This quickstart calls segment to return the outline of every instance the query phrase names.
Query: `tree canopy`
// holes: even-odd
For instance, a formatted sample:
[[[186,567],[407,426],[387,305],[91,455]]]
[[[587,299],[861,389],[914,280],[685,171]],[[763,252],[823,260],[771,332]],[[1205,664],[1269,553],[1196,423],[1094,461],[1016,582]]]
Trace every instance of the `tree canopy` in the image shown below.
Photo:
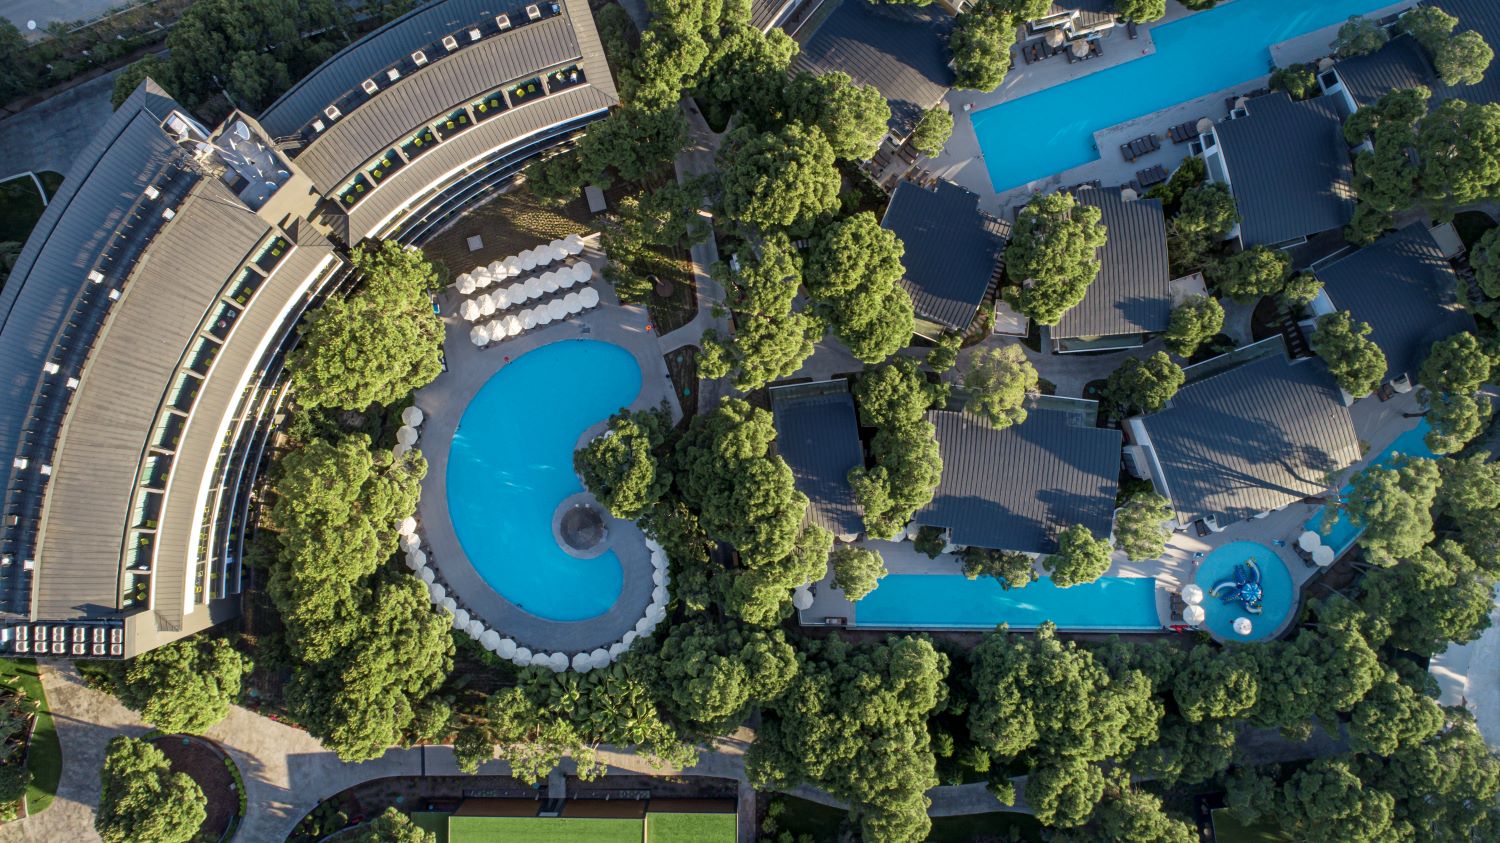
[[[1325,362],[1341,389],[1356,397],[1367,395],[1379,387],[1386,375],[1387,365],[1385,355],[1368,336],[1372,330],[1368,323],[1356,322],[1347,311],[1338,311],[1320,316],[1310,339],[1313,349]]]
[[[394,807],[389,807],[368,824],[361,835],[357,839],[357,843],[436,843],[437,839],[434,834],[421,828],[406,814]]]
[[[733,271],[727,263],[716,264],[712,272],[725,285],[729,307],[736,317],[737,329],[730,339],[706,334],[703,346],[706,356],[717,354],[721,363],[717,368],[700,357],[700,372],[707,377],[722,376],[734,372],[734,387],[746,391],[756,389],[771,381],[792,375],[814,351],[814,344],[826,331],[825,321],[817,314],[806,310],[794,311],[794,300],[802,279],[802,260],[784,234],[776,233],[765,237],[759,258],[741,258],[739,271]]]
[[[585,486],[615,517],[630,520],[638,518],[664,495],[671,483],[670,469],[662,463],[660,453],[670,431],[671,420],[663,409],[634,412],[623,411],[612,417],[605,431],[574,453],[574,466]]]
[[[1191,358],[1202,344],[1216,335],[1223,329],[1225,313],[1218,301],[1208,296],[1194,296],[1173,308],[1168,328],[1163,338],[1173,352],[1185,358]]]
[[[1500,189],[1500,105],[1488,104],[1478,105],[1459,99],[1447,99],[1422,120],[1416,141],[1417,154],[1421,162],[1420,183],[1425,200],[1440,212],[1447,212],[1453,207],[1493,197]]]
[[[1070,193],[1058,193],[1034,196],[1018,215],[1006,254],[1006,269],[1011,282],[1018,287],[1015,295],[1017,310],[1041,324],[1054,326],[1065,312],[1082,301],[1100,269],[1098,250],[1107,242],[1107,232],[1100,222],[1101,212],[1098,208],[1078,203]]]
[[[949,45],[955,70],[954,86],[961,89],[992,91],[1002,83],[1011,66],[1011,49],[1015,41],[1018,23],[1013,16],[1000,9],[1000,3],[990,2],[980,4],[958,17],[949,40]]]
[[[1182,193],[1178,210],[1168,226],[1168,248],[1172,271],[1178,275],[1187,274],[1203,267],[1209,256],[1240,220],[1236,203],[1227,185],[1215,182],[1203,182],[1200,175],[1199,182]]]
[[[915,325],[910,296],[897,284],[906,272],[900,260],[905,248],[894,233],[882,227],[873,213],[863,212],[825,225],[814,239],[804,267],[806,287],[837,334],[857,359],[867,363],[878,363],[908,344]]]
[[[928,409],[946,402],[947,387],[929,383],[910,358],[899,358],[884,366],[867,370],[856,382],[854,393],[863,425],[878,428],[869,450],[875,465],[871,468],[856,466],[848,476],[856,498],[863,511],[865,530],[872,538],[890,538],[900,533],[918,509],[930,502],[941,477],[942,465],[933,425],[924,417]]]
[[[814,221],[837,210],[840,179],[833,150],[823,133],[796,123],[790,123],[776,131],[756,133],[748,127],[734,131],[720,152],[724,212],[736,221],[763,229],[781,228],[806,231]]]
[[[1389,39],[1389,34],[1377,21],[1356,15],[1351,17],[1339,28],[1334,42],[1330,45],[1339,58],[1348,58],[1372,53],[1384,46]]]
[[[844,545],[834,550],[830,557],[833,573],[833,583],[852,601],[858,601],[876,589],[879,581],[888,573],[882,555],[875,549],[850,545]]]
[[[93,826],[105,843],[134,843],[143,839],[163,843],[187,843],[195,838],[206,817],[206,798],[200,787],[184,772],[173,773],[164,752],[145,741],[120,735],[109,742],[100,776],[102,791]]]
[[[1183,370],[1163,352],[1159,351],[1144,359],[1127,358],[1108,377],[1103,392],[1104,397],[1122,413],[1128,413],[1133,409],[1148,414],[1161,410],[1186,380]]]
[[[719,734],[743,721],[752,705],[762,705],[779,698],[791,683],[800,668],[801,658],[780,628],[763,629],[731,621],[713,621],[701,616],[673,626],[655,657],[661,690],[660,697],[674,717],[707,734]]]
[[[1250,301],[1259,297],[1278,295],[1282,292],[1290,273],[1291,260],[1285,252],[1262,246],[1255,246],[1210,266],[1210,277],[1219,292],[1242,302]]]
[[[970,366],[964,377],[965,409],[985,419],[991,426],[1002,429],[1025,421],[1027,415],[1024,405],[1028,397],[1035,395],[1039,387],[1039,377],[1019,343],[982,350],[970,357]]]
[[[375,247],[360,247],[350,258],[363,284],[347,297],[334,299],[306,315],[301,342],[289,358],[292,388],[303,406],[362,410],[373,404],[389,405],[434,380],[441,371],[443,324],[433,311],[428,295],[436,286],[436,273],[420,251],[407,249],[390,240]]]
[[[1096,538],[1085,526],[1076,524],[1062,531],[1058,537],[1058,551],[1043,558],[1042,565],[1049,573],[1054,584],[1063,587],[1093,582],[1106,573],[1110,566],[1111,547],[1107,541]]]
[[[1132,560],[1155,559],[1163,553],[1171,532],[1167,524],[1174,516],[1170,503],[1166,498],[1152,491],[1143,491],[1130,496],[1115,513],[1114,532],[1116,546]]]
[[[251,669],[251,660],[234,649],[226,639],[195,636],[176,641],[146,652],[128,662],[119,696],[124,705],[140,712],[145,720],[163,732],[201,734],[226,716],[230,704],[239,698],[242,678]]]
[[[943,107],[935,107],[926,111],[914,130],[910,142],[919,152],[928,157],[936,157],[941,154],[952,133],[954,122],[952,114]]]
[[[821,130],[832,147],[835,157],[852,161],[865,161],[873,156],[887,133],[891,113],[888,103],[874,86],[857,84],[843,71],[824,74],[798,73],[789,86],[783,76],[777,83],[780,89],[785,89],[793,118]]]
[[[1021,588],[1038,579],[1034,559],[1028,554],[975,547],[965,547],[959,555],[963,574],[970,580],[983,576],[993,577],[1004,589]]]

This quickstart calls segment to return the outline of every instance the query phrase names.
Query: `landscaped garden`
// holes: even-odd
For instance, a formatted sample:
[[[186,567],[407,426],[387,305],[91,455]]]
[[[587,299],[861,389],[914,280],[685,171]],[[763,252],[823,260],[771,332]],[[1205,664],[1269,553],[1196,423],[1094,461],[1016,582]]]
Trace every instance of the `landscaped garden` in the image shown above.
[[[242,781],[229,756],[203,738],[180,734],[155,737],[150,742],[166,756],[174,773],[186,773],[201,789],[206,799],[206,817],[194,839],[200,843],[214,843],[224,838],[225,834],[241,820],[245,807]]]
[[[0,736],[0,783],[7,792],[0,794],[0,822],[23,815],[18,793],[25,795],[25,815],[40,813],[52,804],[60,778],[62,762],[60,745],[36,663],[29,660],[0,659],[0,717],[4,726],[4,734]]]

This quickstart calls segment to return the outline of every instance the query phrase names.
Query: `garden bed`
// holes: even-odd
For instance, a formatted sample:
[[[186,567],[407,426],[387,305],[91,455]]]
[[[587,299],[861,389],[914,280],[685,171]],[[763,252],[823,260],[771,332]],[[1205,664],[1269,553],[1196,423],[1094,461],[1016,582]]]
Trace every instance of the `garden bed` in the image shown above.
[[[220,840],[240,814],[240,797],[234,775],[225,762],[226,756],[204,739],[183,735],[168,735],[155,738],[150,742],[167,756],[173,772],[185,773],[202,789],[207,799],[207,816],[194,841],[210,843]]]
[[[682,410],[684,424],[696,414],[698,407],[698,378],[696,361],[700,351],[696,346],[686,346],[664,355],[670,379]]]
[[[598,229],[593,223],[585,200],[581,198],[557,207],[545,205],[521,188],[496,196],[493,200],[470,210],[421,246],[429,260],[446,266],[452,278],[479,265],[489,263],[571,234],[585,234]],[[483,248],[470,252],[467,245],[467,238],[475,235],[483,237]]]
[[[698,312],[695,279],[692,262],[686,250],[669,248],[652,248],[651,252],[653,256],[648,266],[637,267],[646,274],[655,276],[662,282],[650,295],[648,306],[654,329],[660,337],[691,322]],[[659,294],[663,285],[670,287],[666,296]]]
[[[18,677],[18,686],[22,693],[39,704],[31,732],[27,750],[26,763],[31,774],[26,797],[26,815],[33,815],[45,810],[54,800],[60,777],[62,763],[60,745],[36,663],[30,660],[0,659],[0,677]]]

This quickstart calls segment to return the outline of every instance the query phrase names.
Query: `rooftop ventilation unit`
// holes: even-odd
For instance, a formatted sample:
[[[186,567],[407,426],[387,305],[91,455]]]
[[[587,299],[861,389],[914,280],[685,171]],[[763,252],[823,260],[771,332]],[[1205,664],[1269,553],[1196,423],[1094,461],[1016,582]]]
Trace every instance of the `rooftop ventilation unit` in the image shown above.
[[[495,18],[498,28],[502,31],[508,30],[513,26],[507,14],[500,14]]]
[[[87,277],[89,281],[95,284],[102,284],[106,277],[98,270],[91,270]]]
[[[75,390],[79,387],[80,383],[78,379],[74,377],[67,378],[67,380],[65,385],[68,390]]]
[[[117,289],[111,289],[109,292],[108,297],[110,301],[117,301],[120,297],[120,291]]]
[[[467,33],[471,42],[476,42],[481,39],[481,31],[476,27],[468,29]]]
[[[419,50],[412,53],[411,56],[413,63],[419,67],[424,65],[429,61],[424,51]]]
[[[48,464],[44,464],[40,466],[39,471],[41,475],[46,476],[50,476],[52,473],[52,466]]]
[[[458,42],[451,34],[442,38],[442,43],[445,49],[451,52],[458,49]]]
[[[386,74],[389,81],[394,82],[400,78],[400,73],[399,69],[393,67],[388,70]]]
[[[327,127],[323,120],[318,119],[313,121],[312,126],[315,132],[321,132]]]
[[[166,208],[162,213],[162,218],[169,221],[175,217],[175,210],[171,208]]]
[[[379,89],[379,87],[373,79],[367,79],[362,83],[362,87],[366,94],[374,95]]]
[[[530,21],[536,21],[541,19],[541,13],[539,7],[534,4],[527,6],[525,11]]]
[[[60,370],[59,364],[50,361],[44,364],[43,370],[46,374],[51,375],[57,374]]]
[[[14,468],[20,470],[24,470],[29,466],[29,461],[23,457],[17,457],[13,463]]]
[[[324,114],[330,121],[337,120],[341,115],[340,111],[335,105],[330,105],[324,109]]]
[[[144,194],[148,199],[155,200],[160,196],[160,190],[153,185],[149,185],[144,189]]]

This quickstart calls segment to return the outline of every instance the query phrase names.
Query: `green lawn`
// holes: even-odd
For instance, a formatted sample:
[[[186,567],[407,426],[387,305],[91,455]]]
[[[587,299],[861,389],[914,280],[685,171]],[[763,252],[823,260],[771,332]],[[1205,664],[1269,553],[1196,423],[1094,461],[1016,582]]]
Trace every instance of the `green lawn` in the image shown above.
[[[448,832],[448,843],[641,843],[643,835],[642,821],[638,819],[566,818],[532,817],[464,817],[454,816],[449,819]]]
[[[11,178],[0,183],[0,242],[24,242],[45,208],[35,183],[29,175]],[[48,172],[39,175],[50,195],[55,193],[62,176]]]
[[[19,676],[21,686],[27,695],[40,703],[28,753],[28,765],[32,773],[32,780],[28,790],[28,809],[30,814],[37,814],[46,809],[54,799],[60,777],[62,761],[59,743],[54,722],[49,710],[35,661],[0,659],[0,676]]]
[[[1221,843],[1293,843],[1293,837],[1264,824],[1249,826],[1242,824],[1225,809],[1219,809],[1212,812],[1212,820],[1216,839]]]
[[[436,843],[448,843],[448,822],[451,814],[438,812],[423,811],[410,813],[412,821],[419,827],[433,834],[436,839]]]
[[[646,822],[647,838],[646,843],[735,843],[737,826],[735,814],[648,813]]]

